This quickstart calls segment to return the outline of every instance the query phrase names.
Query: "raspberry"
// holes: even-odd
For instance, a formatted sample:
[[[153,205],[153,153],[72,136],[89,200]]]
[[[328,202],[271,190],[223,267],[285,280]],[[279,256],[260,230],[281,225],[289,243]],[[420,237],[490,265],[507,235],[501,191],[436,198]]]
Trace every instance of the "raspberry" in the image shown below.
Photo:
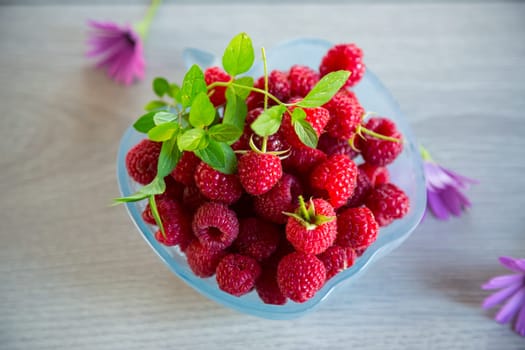
[[[227,82],[231,80],[231,77],[219,67],[209,67],[204,72],[204,76],[206,84],[210,85],[215,82]],[[226,87],[215,87],[212,94],[210,95],[210,99],[214,106],[217,107],[221,105],[225,104],[226,100],[225,99],[225,95]]]
[[[326,269],[326,279],[329,280],[338,273],[348,268],[353,265],[355,258],[355,252],[351,249],[343,248],[337,245],[333,245],[324,252],[317,257],[323,262]]]
[[[268,192],[254,198],[254,210],[260,217],[272,222],[279,224],[286,224],[288,217],[282,213],[284,212],[291,212],[297,207],[297,197],[302,194],[301,186],[297,178],[291,175],[284,173],[279,182]]]
[[[126,156],[126,167],[129,175],[137,182],[144,185],[149,184],[156,177],[158,158],[159,157],[161,148],[161,143],[151,141],[147,139],[144,139],[132,148],[129,151]]]
[[[195,186],[186,186],[183,192],[182,201],[184,205],[189,211],[193,212],[197,210],[200,206],[207,202],[207,198],[203,196],[199,189]]]
[[[210,167],[207,163],[201,162],[201,164],[197,167],[195,175],[195,183],[203,195],[211,200],[229,204],[236,202],[241,196],[243,192],[241,185],[237,176],[233,174],[224,174]]]
[[[401,133],[397,130],[396,125],[390,120],[386,118],[370,118],[364,127],[367,129],[382,135],[395,138],[399,140],[399,142],[395,142],[387,140],[383,140],[369,135],[364,135],[364,139],[359,139],[358,147],[362,154],[363,159],[368,163],[372,165],[385,166],[393,162],[402,151],[403,148],[402,137]]]
[[[194,214],[192,226],[194,234],[205,247],[214,250],[220,250],[229,247],[238,236],[239,228],[239,224],[235,213],[224,204],[212,202],[204,203]]]
[[[255,259],[239,254],[229,254],[221,260],[216,269],[216,277],[219,288],[224,291],[235,296],[241,296],[251,291],[254,287],[255,283],[261,272],[261,268]]]
[[[190,216],[182,206],[177,201],[167,200],[161,200],[157,203],[157,208],[165,231],[165,235],[163,235],[159,228],[155,235],[156,239],[161,243],[167,246],[179,245],[183,252],[193,238],[191,230],[191,220]]]
[[[252,138],[254,143],[257,148],[262,149],[262,144],[263,138],[254,133],[250,126],[261,113],[262,113],[263,109],[261,108],[256,108],[249,111],[246,117],[244,130],[242,136],[231,146],[235,150],[244,150],[249,149],[250,138]],[[280,151],[285,150],[289,148],[289,146],[285,140],[281,133],[276,133],[269,136],[267,140],[267,151],[271,152],[276,151]]]
[[[329,73],[340,70],[346,70],[352,72],[345,85],[345,87],[351,87],[360,81],[365,74],[366,68],[362,60],[363,56],[362,50],[354,44],[339,44],[331,48],[323,58],[319,70],[322,77]]]
[[[367,176],[370,181],[371,185],[375,187],[376,186],[381,184],[390,182],[389,170],[385,167],[377,166],[372,165],[368,163],[363,163],[357,167],[364,172]]]
[[[317,83],[320,79],[319,74],[312,69],[306,66],[299,65],[295,65],[290,68],[289,74],[289,78],[291,89],[291,96],[298,96],[303,97],[307,95]]]
[[[328,199],[331,205],[335,208],[340,207],[346,203],[348,199],[353,193],[356,184],[357,168],[354,162],[345,155],[336,154],[331,156],[325,161],[315,167],[310,176],[310,184],[314,191],[324,198]]]
[[[307,253],[314,254],[318,254],[324,251],[333,244],[337,234],[337,224],[335,218],[335,212],[332,206],[326,201],[322,199],[314,199],[305,204],[301,196],[299,199],[300,205],[296,212],[288,218],[286,226],[286,237],[296,250]]]
[[[379,226],[385,226],[391,223],[393,220],[402,218],[407,214],[410,206],[408,196],[403,191],[393,184],[388,183],[379,185],[374,188],[366,199],[365,204],[372,212]]]
[[[365,172],[359,167],[357,172],[356,185],[354,191],[352,195],[348,200],[346,204],[347,207],[358,207],[364,204],[365,200],[372,188],[372,184],[371,184],[369,179]]]
[[[172,177],[179,182],[180,182],[187,186],[190,186],[194,184],[194,175],[197,167],[201,161],[193,152],[184,151],[179,161],[174,169],[171,174]]]
[[[171,176],[166,176],[164,179],[166,186],[165,192],[161,195],[159,196],[175,200],[181,200],[184,189],[184,185],[181,183],[177,181]]]
[[[276,266],[264,265],[262,269],[262,272],[256,282],[255,288],[259,296],[264,303],[268,304],[279,305],[283,305],[286,303],[287,299],[282,293],[277,282],[277,270]]]
[[[187,262],[192,271],[198,276],[204,278],[213,276],[220,261],[226,256],[227,252],[224,250],[211,250],[200,243],[199,240],[193,240],[186,250],[185,254],[187,258]]]
[[[301,149],[292,148],[287,158],[283,159],[282,163],[285,171],[291,173],[296,174],[299,176],[303,176],[308,173],[317,165],[322,162],[327,158],[325,153],[320,150],[312,148],[306,147]]]
[[[282,176],[282,168],[280,159],[275,155],[267,153],[260,153],[253,151],[249,151],[240,158],[238,164],[238,172],[240,181],[246,192],[252,195],[260,195],[267,192],[279,181]]]
[[[379,228],[372,212],[367,207],[363,207],[359,208],[349,208],[340,213],[337,220],[338,230],[336,244],[342,247],[346,247],[354,249],[356,251],[363,251],[371,245],[376,240]]]
[[[326,131],[330,136],[338,139],[347,140],[353,137],[355,134],[357,126],[361,123],[362,117],[365,111],[355,96],[352,92],[338,92],[324,107],[329,111],[331,118],[326,126]]]
[[[268,76],[268,92],[274,96],[281,101],[287,101],[290,97],[290,85],[287,73],[277,70],[272,70]],[[261,89],[265,89],[264,82],[264,77],[261,77],[255,82],[254,87]],[[276,102],[268,98],[268,103],[271,105],[275,104]]]
[[[246,100],[247,107],[249,111],[254,109],[259,108],[264,106],[264,95],[259,93],[255,92],[252,91],[249,95]]]
[[[233,245],[238,251],[240,253],[247,256],[250,256],[259,261],[268,258],[276,249],[278,245],[280,237],[280,233],[277,226],[254,217],[242,219],[239,224],[239,234]]]
[[[328,156],[336,154],[342,154],[347,156],[351,159],[354,159],[358,154],[349,144],[348,140],[338,139],[334,138],[330,136],[326,133],[325,133],[320,136],[318,145],[318,149],[322,151]]]
[[[277,279],[279,287],[283,295],[298,303],[304,302],[313,297],[318,290],[324,285],[326,278],[326,270],[324,264],[315,255],[298,252],[294,252],[284,257],[279,263],[277,271]]]
[[[330,117],[329,111],[322,107],[315,108],[305,108],[304,110],[306,114],[306,121],[309,122],[315,131],[318,137],[320,136]],[[295,148],[306,148],[308,147],[300,140],[295,131],[291,121],[291,115],[288,113],[284,113],[283,120],[280,129],[280,131],[284,136],[289,145]]]

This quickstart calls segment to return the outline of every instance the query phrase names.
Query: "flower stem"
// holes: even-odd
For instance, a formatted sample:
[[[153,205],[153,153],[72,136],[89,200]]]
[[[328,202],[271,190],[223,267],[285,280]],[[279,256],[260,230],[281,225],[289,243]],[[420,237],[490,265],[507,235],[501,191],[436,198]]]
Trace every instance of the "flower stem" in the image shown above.
[[[421,157],[422,157],[424,161],[428,161],[432,162],[433,160],[428,151],[424,146],[421,145],[419,146],[420,150]]]
[[[163,0],[152,0],[150,5],[147,10],[146,14],[142,20],[136,24],[135,29],[136,31],[142,39],[142,40],[146,40],[147,35],[152,21],[162,1]]]

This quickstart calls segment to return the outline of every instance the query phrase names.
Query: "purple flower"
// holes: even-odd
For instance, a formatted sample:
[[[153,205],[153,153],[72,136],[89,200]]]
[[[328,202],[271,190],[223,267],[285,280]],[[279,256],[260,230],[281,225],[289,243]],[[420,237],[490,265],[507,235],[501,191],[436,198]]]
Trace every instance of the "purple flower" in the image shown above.
[[[518,273],[495,277],[482,285],[482,289],[487,290],[500,289],[499,291],[488,297],[484,301],[482,305],[484,309],[489,309],[505,301],[505,303],[496,315],[495,320],[500,323],[504,324],[510,322],[517,314],[515,325],[516,332],[522,336],[525,336],[525,259],[516,259],[509,257],[499,257],[500,264],[513,271]]]
[[[421,151],[424,162],[424,166],[427,194],[427,206],[438,219],[443,220],[447,220],[451,214],[455,216],[460,216],[463,210],[471,206],[471,202],[462,192],[472,184],[478,183],[478,181],[461,175],[443,167],[434,162],[430,156],[427,150],[421,147]]]
[[[100,57],[96,67],[105,69],[108,75],[114,80],[125,85],[129,85],[133,82],[135,78],[142,79],[144,75],[145,64],[142,41],[141,37],[129,26],[122,27],[110,22],[89,21],[88,24],[91,29],[88,45],[92,48],[87,54],[88,57]]]

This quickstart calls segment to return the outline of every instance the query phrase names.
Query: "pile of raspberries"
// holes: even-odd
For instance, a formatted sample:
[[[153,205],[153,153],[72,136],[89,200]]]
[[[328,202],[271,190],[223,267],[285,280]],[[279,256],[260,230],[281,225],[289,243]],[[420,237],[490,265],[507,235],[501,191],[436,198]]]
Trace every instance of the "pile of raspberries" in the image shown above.
[[[219,289],[235,296],[241,296],[255,290],[264,303],[281,305],[290,300],[301,303],[313,297],[330,278],[353,265],[354,261],[376,240],[379,228],[405,216],[409,209],[409,199],[402,190],[390,182],[387,166],[402,152],[403,143],[377,138],[368,134],[356,135],[359,126],[385,136],[402,140],[402,136],[392,121],[384,117],[363,118],[365,111],[350,88],[361,80],[365,72],[361,50],[353,44],[340,44],[331,48],[323,58],[318,72],[306,66],[294,65],[288,72],[274,70],[269,75],[269,92],[284,102],[295,101],[305,96],[321,77],[333,71],[344,69],[352,73],[344,87],[323,107],[305,109],[308,119],[320,139],[316,149],[303,145],[295,133],[287,111],[279,131],[268,138],[266,154],[249,148],[250,137],[259,148],[263,138],[253,134],[250,125],[263,110],[263,95],[252,92],[247,101],[249,109],[243,135],[232,147],[236,150],[246,150],[238,153],[238,171],[234,174],[224,174],[210,167],[191,152],[185,152],[171,174],[165,178],[167,190],[156,198],[156,203],[165,231],[156,230],[155,239],[167,246],[178,246],[186,256],[188,265],[197,276],[204,278],[215,276]],[[132,179],[141,184],[147,184],[155,178],[161,144],[145,139],[131,149],[126,158],[127,170]],[[206,84],[230,80],[229,76],[217,66],[205,70]],[[224,90],[216,89],[210,99],[218,107],[225,103]],[[148,204],[141,216],[148,224],[156,225]],[[271,153],[289,149],[285,158]],[[265,88],[262,77],[254,83],[256,87]],[[355,165],[356,157],[361,164]]]

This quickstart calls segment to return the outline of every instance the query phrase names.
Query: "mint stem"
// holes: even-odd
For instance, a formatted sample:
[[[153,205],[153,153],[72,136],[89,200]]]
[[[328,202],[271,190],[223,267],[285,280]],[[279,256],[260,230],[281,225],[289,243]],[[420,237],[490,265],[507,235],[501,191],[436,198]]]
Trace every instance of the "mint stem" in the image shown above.
[[[148,8],[148,9],[144,18],[135,25],[135,29],[136,31],[142,39],[142,40],[146,40],[149,29],[152,21],[162,1],[163,0],[153,0]]]
[[[383,135],[375,132],[366,128],[362,126],[360,126],[358,130],[358,133],[362,132],[369,135],[381,140],[389,141],[398,143],[399,141],[400,143],[400,139]]]
[[[267,61],[264,47],[261,48],[262,56],[264,71],[264,89],[266,92],[266,94],[264,96],[264,110],[266,110],[268,106],[268,97],[267,93],[269,92],[268,85],[268,78]]]

